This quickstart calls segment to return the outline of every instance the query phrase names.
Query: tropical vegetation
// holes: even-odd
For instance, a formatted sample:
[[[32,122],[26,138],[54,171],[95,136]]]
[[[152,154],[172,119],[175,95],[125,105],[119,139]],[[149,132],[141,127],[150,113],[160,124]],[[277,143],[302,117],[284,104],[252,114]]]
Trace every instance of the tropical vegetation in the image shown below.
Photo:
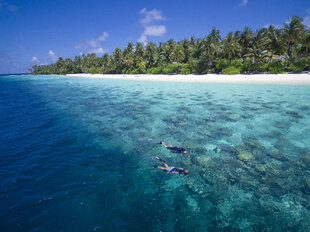
[[[33,74],[60,74],[79,73],[128,74],[162,74],[179,73],[183,74],[200,73],[220,73],[229,74],[252,73],[266,73],[301,72],[310,69],[310,31],[303,23],[303,19],[298,16],[294,16],[285,23],[283,27],[277,27],[273,25],[256,30],[253,30],[247,27],[241,31],[229,32],[225,37],[221,37],[220,32],[217,28],[213,28],[209,35],[204,38],[197,39],[193,37],[177,42],[172,39],[158,45],[150,42],[144,46],[140,43],[134,44],[130,42],[125,49],[116,48],[112,54],[104,54],[101,58],[94,54],[89,54],[76,57],[72,60],[68,58],[64,59],[61,56],[56,63],[48,65],[34,65],[30,71]]]

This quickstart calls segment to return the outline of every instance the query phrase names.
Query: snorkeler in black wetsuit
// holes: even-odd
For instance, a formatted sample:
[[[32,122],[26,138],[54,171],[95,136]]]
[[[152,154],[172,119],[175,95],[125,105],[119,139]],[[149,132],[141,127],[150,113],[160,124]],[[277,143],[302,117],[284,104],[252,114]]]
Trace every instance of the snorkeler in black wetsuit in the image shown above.
[[[164,146],[166,148],[170,150],[172,151],[170,152],[179,153],[187,154],[187,150],[186,152],[185,148],[181,147],[175,147],[171,145],[167,145],[163,142],[160,142],[160,144]]]
[[[163,163],[165,167],[159,166],[156,167],[167,172],[167,173],[171,173],[180,174],[178,175],[184,174],[185,176],[189,173],[187,169],[172,167],[174,166],[169,167],[167,163],[162,159],[160,157],[156,156],[157,157],[153,157],[157,160]]]

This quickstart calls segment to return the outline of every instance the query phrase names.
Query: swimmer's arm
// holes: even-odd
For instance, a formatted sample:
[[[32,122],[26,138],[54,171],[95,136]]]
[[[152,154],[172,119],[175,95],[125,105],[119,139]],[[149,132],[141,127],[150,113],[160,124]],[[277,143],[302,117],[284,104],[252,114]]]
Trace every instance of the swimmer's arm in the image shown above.
[[[167,147],[167,145],[163,143],[162,142],[162,147],[163,145],[166,149]]]
[[[162,144],[161,142],[162,146],[166,147],[164,148],[171,147],[173,146],[171,145],[166,145],[163,141]]]

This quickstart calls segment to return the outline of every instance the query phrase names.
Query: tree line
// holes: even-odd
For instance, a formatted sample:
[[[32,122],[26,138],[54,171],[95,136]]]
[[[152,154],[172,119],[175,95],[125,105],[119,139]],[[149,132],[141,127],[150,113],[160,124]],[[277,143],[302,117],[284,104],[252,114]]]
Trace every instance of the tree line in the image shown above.
[[[310,31],[303,23],[303,19],[297,15],[287,21],[281,29],[272,25],[267,28],[262,28],[254,31],[247,27],[241,31],[229,32],[223,39],[218,29],[214,27],[210,33],[204,38],[197,39],[193,37],[177,42],[171,39],[164,43],[157,45],[151,42],[144,46],[140,43],[134,44],[130,42],[125,49],[116,48],[112,55],[105,54],[101,57],[91,54],[77,56],[72,60],[69,58],[63,59],[61,56],[56,63],[48,65],[34,65],[29,71],[33,74],[58,74],[81,73],[126,74],[159,74],[180,73],[184,74],[199,73],[220,73],[229,74],[252,73],[282,73],[286,71],[293,72],[301,72],[310,69]]]

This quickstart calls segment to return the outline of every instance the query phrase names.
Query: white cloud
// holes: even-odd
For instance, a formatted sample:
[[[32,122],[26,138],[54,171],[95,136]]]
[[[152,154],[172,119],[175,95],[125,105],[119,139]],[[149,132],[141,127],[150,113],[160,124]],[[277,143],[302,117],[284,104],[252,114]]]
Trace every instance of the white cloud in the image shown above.
[[[90,53],[103,54],[104,52],[103,48],[101,47],[97,48],[95,48],[91,50],[87,51]]]
[[[304,26],[305,24],[309,29],[310,27],[310,16],[306,16],[304,19],[303,24],[304,22]]]
[[[82,48],[82,45],[75,45],[74,48],[76,50],[78,50]]]
[[[49,54],[48,52],[50,58],[52,62],[56,62],[58,58],[58,56],[51,50],[49,50]]]
[[[154,26],[149,26],[145,27],[145,29],[144,34],[150,36],[162,36],[164,35],[166,31],[166,27],[163,25],[152,25]]]
[[[98,41],[94,40],[89,40],[85,42],[92,47],[96,47],[100,45],[99,44]]]
[[[100,36],[96,38],[88,40],[86,42],[88,45],[95,48],[95,47],[99,47],[101,42],[105,41],[107,37],[109,37],[108,33],[106,32],[102,32],[104,33]]]
[[[243,7],[247,5],[248,4],[248,0],[241,0],[241,1],[238,6],[241,7]]]
[[[146,44],[147,40],[147,36],[144,34],[143,34],[139,37],[138,42],[145,44]]]
[[[162,12],[156,9],[153,9],[149,11],[145,8],[144,8],[138,13],[144,16],[143,17],[140,21],[140,24],[143,25],[144,29],[143,33],[141,35],[138,40],[138,42],[145,44],[147,43],[148,36],[163,36],[166,32],[166,27],[163,25],[156,25],[156,22],[165,20],[165,18],[162,14]]]
[[[39,63],[40,62],[38,58],[34,56],[33,58],[32,56],[31,62],[35,63]]]
[[[83,54],[83,52],[90,53],[102,54],[106,52],[102,47],[102,42],[106,40],[109,36],[110,35],[106,32],[103,32],[101,36],[91,39],[89,39],[82,43],[74,46],[74,48],[80,52],[80,54]]]
[[[144,16],[140,21],[141,24],[147,25],[153,23],[157,21],[160,21],[165,20],[165,17],[162,16],[162,12],[156,9],[153,9],[149,11],[148,12],[146,8],[143,8],[139,13]]]
[[[274,26],[276,28],[281,28],[281,25],[270,24],[267,24],[263,27],[268,29],[270,26]]]
[[[100,41],[102,41],[107,40],[105,39],[110,36],[109,35],[107,32],[103,32],[103,34],[97,39]]]
[[[146,44],[147,40],[147,36],[162,36],[164,35],[166,31],[166,27],[163,25],[154,25],[150,26],[146,26],[144,31],[143,33],[138,40],[138,42],[142,42],[140,43]]]
[[[307,14],[303,19],[303,24],[307,26],[309,29],[310,27],[310,8],[309,8],[306,10]],[[271,25],[275,26],[277,28],[282,28],[282,26],[281,25],[267,24],[263,27],[267,28]],[[289,18],[283,23],[285,24],[289,24],[291,22],[291,18]]]

